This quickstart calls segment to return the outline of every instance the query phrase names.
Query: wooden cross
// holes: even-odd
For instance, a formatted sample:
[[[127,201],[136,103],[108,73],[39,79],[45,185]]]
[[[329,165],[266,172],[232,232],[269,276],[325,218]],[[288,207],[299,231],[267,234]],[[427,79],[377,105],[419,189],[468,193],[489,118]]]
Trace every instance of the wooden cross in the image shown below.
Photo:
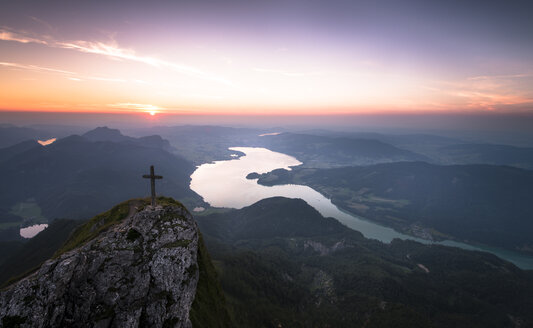
[[[154,208],[156,206],[156,202],[155,183],[155,179],[161,179],[164,177],[157,175],[155,175],[154,172],[154,165],[150,166],[150,174],[148,175],[143,175],[143,178],[147,178],[151,179],[151,204]]]

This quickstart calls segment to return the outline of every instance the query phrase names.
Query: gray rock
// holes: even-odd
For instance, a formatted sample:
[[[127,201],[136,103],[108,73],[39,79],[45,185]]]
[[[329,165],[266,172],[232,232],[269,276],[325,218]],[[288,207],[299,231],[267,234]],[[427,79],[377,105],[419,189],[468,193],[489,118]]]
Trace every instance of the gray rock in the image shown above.
[[[4,327],[17,322],[22,327],[190,327],[189,312],[196,293],[198,278],[197,256],[199,237],[198,229],[195,222],[187,211],[177,206],[150,207],[113,226],[82,246],[45,262],[37,272],[0,292],[0,317]]]

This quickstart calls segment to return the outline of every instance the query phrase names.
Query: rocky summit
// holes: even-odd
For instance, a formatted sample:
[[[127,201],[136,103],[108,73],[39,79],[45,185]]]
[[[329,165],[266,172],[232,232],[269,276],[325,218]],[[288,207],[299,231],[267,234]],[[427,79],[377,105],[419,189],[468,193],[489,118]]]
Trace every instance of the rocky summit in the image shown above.
[[[36,272],[9,286],[0,293],[0,314],[2,326],[40,327],[192,327],[189,313],[195,299],[199,275],[198,257],[202,256],[198,248],[203,248],[196,223],[186,209],[177,202],[155,207],[147,206],[140,201],[126,203],[94,218],[76,230],[61,250],[51,259],[42,264]]]

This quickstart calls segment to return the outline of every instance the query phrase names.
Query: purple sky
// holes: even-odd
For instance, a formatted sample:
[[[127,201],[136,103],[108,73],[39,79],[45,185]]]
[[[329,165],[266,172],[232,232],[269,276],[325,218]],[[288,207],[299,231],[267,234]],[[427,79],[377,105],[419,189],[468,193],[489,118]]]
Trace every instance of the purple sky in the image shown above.
[[[423,113],[531,113],[533,109],[533,4],[529,1],[230,1],[14,1],[2,4],[0,15],[0,91],[0,108],[6,110],[68,111],[83,112],[137,112],[187,114],[260,114],[291,115]]]

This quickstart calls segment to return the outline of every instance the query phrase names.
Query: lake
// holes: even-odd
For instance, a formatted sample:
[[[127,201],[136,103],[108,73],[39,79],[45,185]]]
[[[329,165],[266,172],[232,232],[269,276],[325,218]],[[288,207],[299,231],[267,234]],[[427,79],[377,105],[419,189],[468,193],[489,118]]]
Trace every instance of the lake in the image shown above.
[[[31,226],[25,227],[20,229],[20,235],[24,238],[32,238],[40,232],[47,228],[49,224],[36,224]]]
[[[388,244],[394,238],[415,240],[427,244],[433,242],[401,233],[389,228],[352,214],[342,211],[327,198],[309,186],[299,185],[291,185],[265,186],[257,184],[257,179],[246,179],[247,174],[255,172],[262,174],[280,168],[289,170],[294,166],[303,164],[292,156],[276,152],[263,148],[241,147],[232,147],[228,150],[244,153],[246,155],[233,159],[213,162],[200,165],[191,176],[191,189],[203,197],[204,201],[215,207],[222,207],[239,209],[251,205],[259,200],[277,196],[302,199],[326,217],[332,217],[349,227],[362,233],[365,237],[379,240]],[[491,247],[479,247],[453,241],[435,242],[439,244],[473,250],[487,251],[511,262],[524,269],[533,269],[533,258],[519,253]]]

